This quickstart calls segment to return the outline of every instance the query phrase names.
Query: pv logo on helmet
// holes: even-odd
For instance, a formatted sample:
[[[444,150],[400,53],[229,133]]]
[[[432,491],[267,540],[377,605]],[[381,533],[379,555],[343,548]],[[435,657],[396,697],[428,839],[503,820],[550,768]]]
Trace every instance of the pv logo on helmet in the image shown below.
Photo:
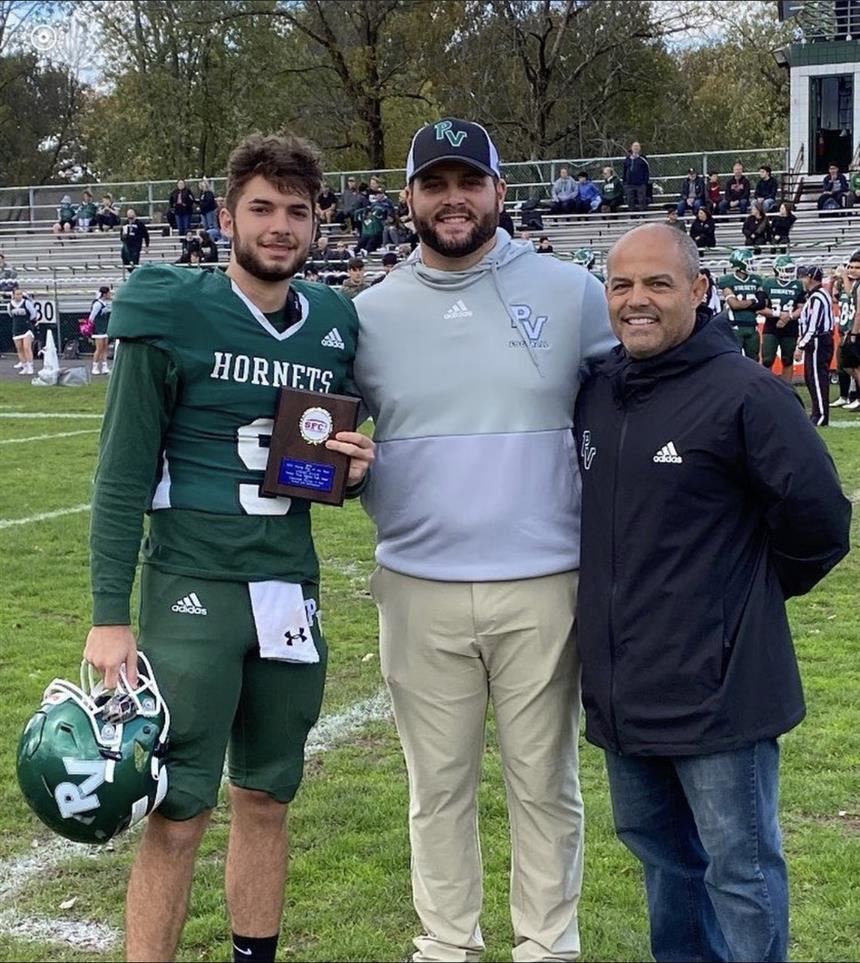
[[[68,782],[59,783],[55,788],[54,796],[62,818],[66,819],[79,817],[81,813],[90,812],[100,806],[96,791],[105,781],[107,763],[103,760],[84,761],[64,757],[63,762],[68,775],[84,775],[88,777],[79,784]]]

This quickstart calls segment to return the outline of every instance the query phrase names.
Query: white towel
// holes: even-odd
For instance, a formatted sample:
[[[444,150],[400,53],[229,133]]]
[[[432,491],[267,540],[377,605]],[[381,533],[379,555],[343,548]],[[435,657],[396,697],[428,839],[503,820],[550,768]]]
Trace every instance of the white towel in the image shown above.
[[[273,580],[249,583],[249,591],[259,644],[262,658],[298,663],[319,663],[319,656],[313,640],[305,599],[300,584]],[[311,620],[316,609],[313,605]]]

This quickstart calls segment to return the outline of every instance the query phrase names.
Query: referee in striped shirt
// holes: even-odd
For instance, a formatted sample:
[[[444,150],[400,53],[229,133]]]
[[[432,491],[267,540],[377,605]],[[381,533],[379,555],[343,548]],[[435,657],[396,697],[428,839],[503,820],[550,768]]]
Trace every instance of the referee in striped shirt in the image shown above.
[[[807,296],[799,320],[799,336],[797,348],[804,351],[804,379],[810,394],[812,411],[811,416],[812,423],[817,426],[827,426],[829,422],[829,369],[834,353],[834,321],[831,297],[822,289],[823,273],[821,267],[809,267],[802,280]]]

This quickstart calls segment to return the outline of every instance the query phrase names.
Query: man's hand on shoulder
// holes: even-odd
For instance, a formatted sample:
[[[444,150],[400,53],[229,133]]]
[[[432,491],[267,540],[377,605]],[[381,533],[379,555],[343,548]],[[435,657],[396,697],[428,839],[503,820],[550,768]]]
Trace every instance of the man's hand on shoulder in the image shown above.
[[[125,664],[129,684],[133,689],[138,684],[137,659],[137,645],[136,638],[128,625],[103,625],[92,627],[87,638],[83,658],[102,674],[106,688],[115,688],[118,681],[120,667]]]

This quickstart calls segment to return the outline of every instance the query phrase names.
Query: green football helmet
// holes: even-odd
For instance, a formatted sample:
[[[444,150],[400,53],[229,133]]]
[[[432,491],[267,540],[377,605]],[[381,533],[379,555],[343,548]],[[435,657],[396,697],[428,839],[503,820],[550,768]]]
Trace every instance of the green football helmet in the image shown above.
[[[588,269],[592,267],[595,261],[595,252],[589,248],[580,248],[574,252],[572,258],[573,262]]]
[[[747,272],[750,270],[753,254],[751,250],[744,248],[733,249],[729,257],[729,262],[731,266]]]
[[[796,280],[797,274],[797,266],[790,256],[784,254],[779,256],[775,259],[773,267],[774,272],[778,279],[783,282],[788,282]]]
[[[120,680],[115,690],[108,690],[94,679],[93,668],[84,662],[81,667],[81,685],[55,678],[46,689],[39,709],[28,722],[19,741],[17,775],[22,794],[37,817],[52,830],[73,841],[95,844],[105,843],[153,811],[160,804],[167,790],[167,773],[164,761],[170,717],[146,656],[138,652],[139,680],[135,690],[129,686],[124,667],[120,672]]]

